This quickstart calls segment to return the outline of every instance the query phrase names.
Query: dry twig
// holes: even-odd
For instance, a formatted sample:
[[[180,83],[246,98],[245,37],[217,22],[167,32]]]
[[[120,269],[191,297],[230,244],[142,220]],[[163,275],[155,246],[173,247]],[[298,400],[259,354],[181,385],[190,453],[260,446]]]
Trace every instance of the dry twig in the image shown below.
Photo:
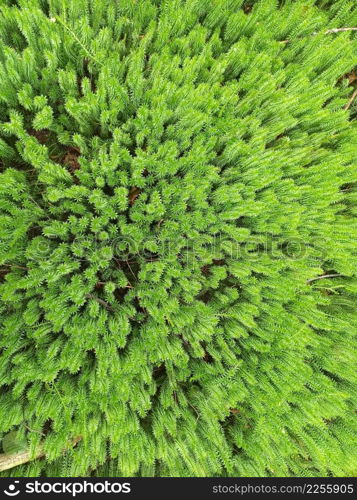
[[[323,279],[327,278],[342,277],[345,275],[335,273],[337,274],[328,274],[320,276],[307,280],[307,283],[313,282],[314,281]]]
[[[0,454],[0,472],[10,469],[19,465],[21,465],[37,459],[41,458],[45,456],[45,452],[43,448],[43,445],[39,445],[36,450],[34,454],[32,454],[28,451],[23,451],[11,454]],[[81,439],[81,437],[77,437],[72,440],[70,444],[73,448]],[[66,451],[66,448],[63,450]]]
[[[337,28],[329,29],[323,33],[326,35],[327,34],[332,34],[341,32],[352,31],[357,31],[357,27],[344,27],[340,28]],[[279,43],[286,44],[291,42],[291,40],[287,39],[279,42]],[[316,32],[312,32],[310,36],[315,36],[319,34]],[[306,38],[305,36],[300,38]]]
[[[107,303],[107,302],[100,298],[95,296],[96,295],[91,294],[87,294],[86,297],[92,299],[96,301],[102,305],[107,309],[111,311],[115,310]]]
[[[357,90],[356,88],[348,102],[344,107],[343,109],[346,110],[348,110],[354,101],[357,96]]]

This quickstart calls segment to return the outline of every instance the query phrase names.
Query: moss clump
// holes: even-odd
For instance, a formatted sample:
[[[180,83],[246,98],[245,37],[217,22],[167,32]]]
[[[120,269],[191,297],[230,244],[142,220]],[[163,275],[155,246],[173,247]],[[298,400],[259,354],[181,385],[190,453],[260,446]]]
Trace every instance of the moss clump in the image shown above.
[[[206,0],[120,0],[2,0],[0,10],[0,378],[1,388],[0,427],[3,437],[12,431],[33,450],[40,445],[47,455],[5,473],[25,476],[108,475],[240,476],[351,475],[356,471],[356,449],[354,445],[356,383],[354,345],[356,325],[352,304],[355,290],[355,194],[356,128],[350,118],[353,102],[345,109],[352,93],[346,74],[356,66],[356,31],[327,32],[333,28],[357,26],[357,12],[351,2],[276,1]]]

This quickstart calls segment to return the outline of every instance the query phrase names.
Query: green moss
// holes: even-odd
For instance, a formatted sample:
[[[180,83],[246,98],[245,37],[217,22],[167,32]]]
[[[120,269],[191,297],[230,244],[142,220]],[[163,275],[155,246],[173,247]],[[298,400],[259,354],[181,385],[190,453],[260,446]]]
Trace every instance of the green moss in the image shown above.
[[[208,476],[347,476],[357,469],[354,443],[356,386],[355,239],[356,129],[346,105],[353,91],[344,76],[356,66],[356,31],[325,33],[329,29],[357,25],[357,11],[352,2],[275,1],[205,0],[120,0],[2,0],[0,8],[0,391],[0,433],[19,431],[32,448],[43,442],[47,457],[2,473],[23,476],[109,475]]]

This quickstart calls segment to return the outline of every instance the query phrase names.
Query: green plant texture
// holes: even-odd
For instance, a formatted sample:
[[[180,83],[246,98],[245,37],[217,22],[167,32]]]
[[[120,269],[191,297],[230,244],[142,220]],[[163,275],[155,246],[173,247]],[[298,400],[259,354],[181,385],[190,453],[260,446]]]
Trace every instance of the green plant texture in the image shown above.
[[[357,473],[356,420],[357,375],[356,370],[356,178],[357,141],[354,69],[357,65],[357,7],[355,1],[267,0],[252,2],[229,0],[0,0],[0,434],[3,455],[28,448],[34,460],[1,472],[2,476],[320,476],[349,476]]]

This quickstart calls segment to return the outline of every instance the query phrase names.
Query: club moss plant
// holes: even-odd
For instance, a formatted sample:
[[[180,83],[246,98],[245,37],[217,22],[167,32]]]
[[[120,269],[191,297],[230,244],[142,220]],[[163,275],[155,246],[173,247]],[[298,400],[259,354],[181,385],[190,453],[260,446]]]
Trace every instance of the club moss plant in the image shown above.
[[[29,476],[345,476],[357,473],[356,422],[356,316],[353,305],[356,289],[356,177],[357,133],[353,119],[357,36],[357,9],[354,1],[268,0],[247,3],[240,0],[0,0],[0,426],[2,475]],[[26,460],[9,464],[9,458],[27,450]]]

